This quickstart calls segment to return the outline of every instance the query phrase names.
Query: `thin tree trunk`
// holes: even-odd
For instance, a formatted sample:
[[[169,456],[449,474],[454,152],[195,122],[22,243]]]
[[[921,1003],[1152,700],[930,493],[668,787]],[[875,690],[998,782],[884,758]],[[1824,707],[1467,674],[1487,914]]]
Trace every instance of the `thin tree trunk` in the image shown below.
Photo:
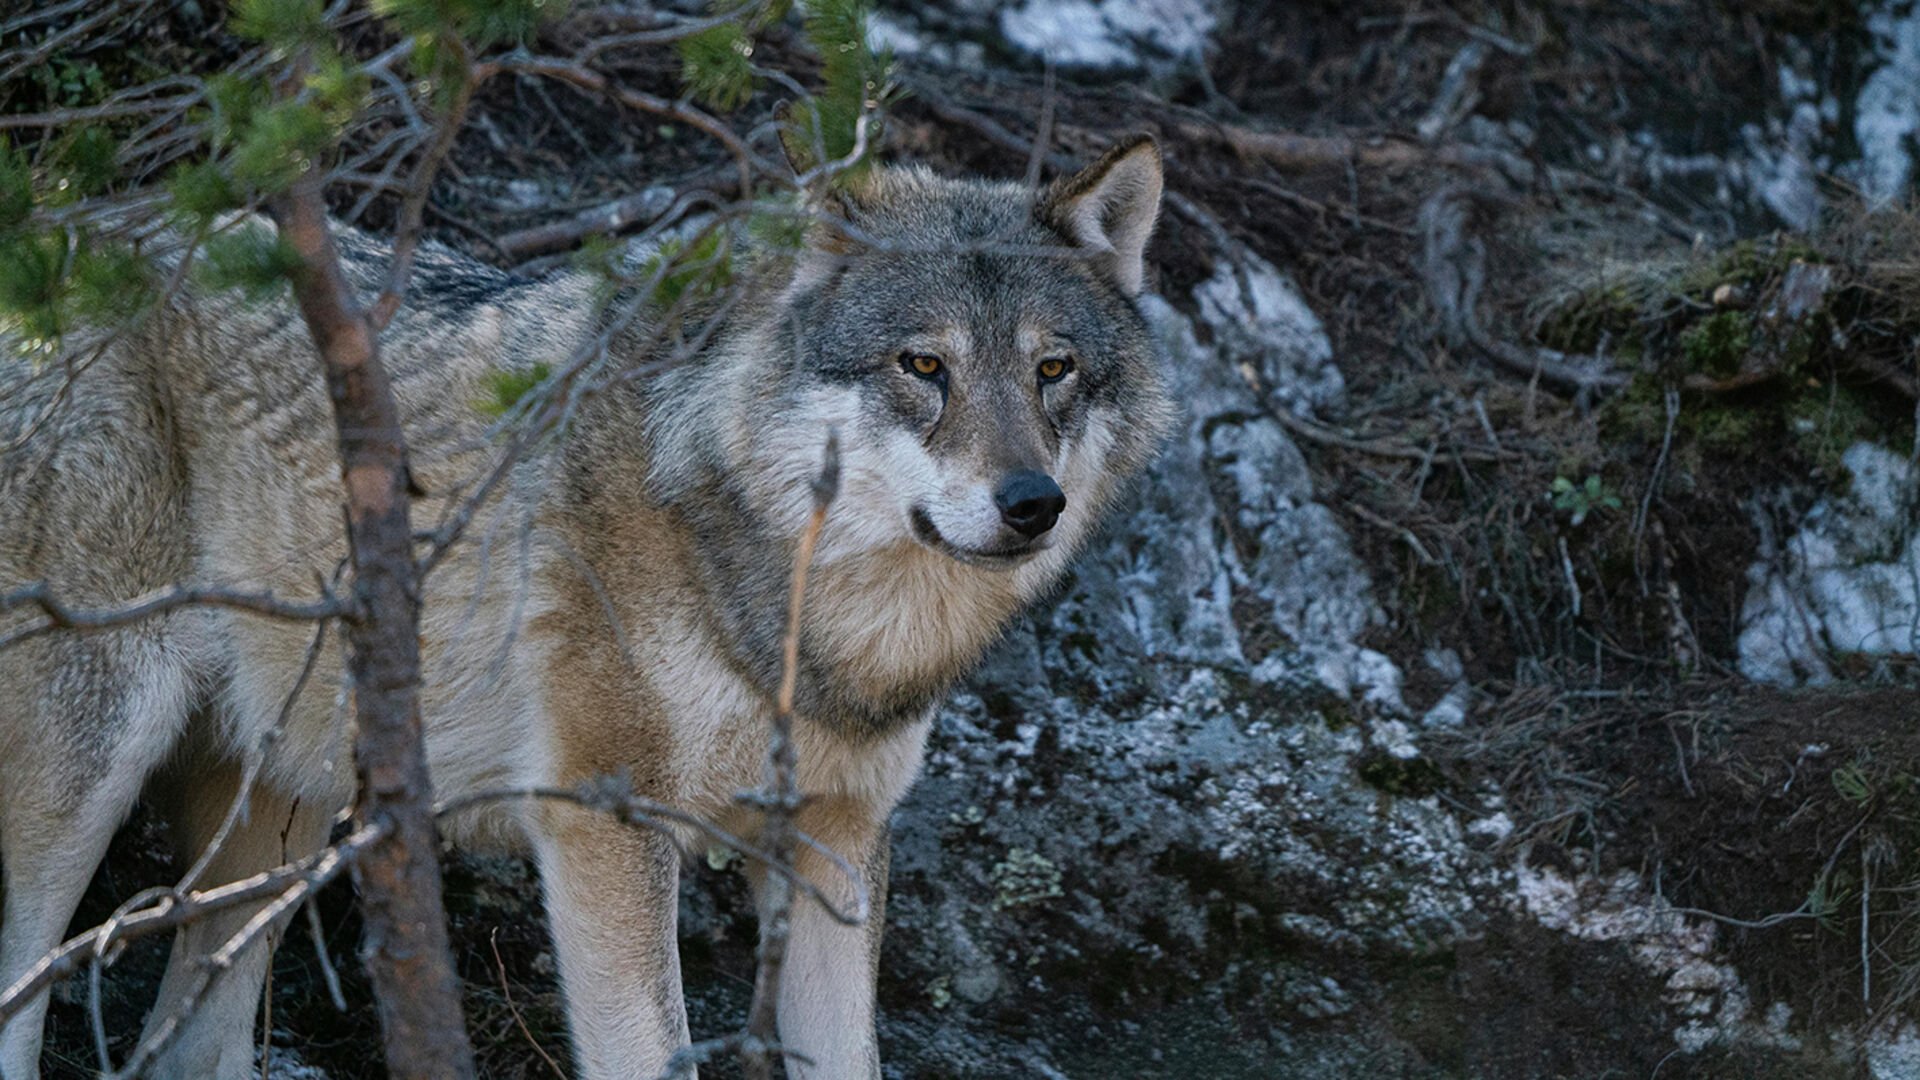
[[[364,917],[363,957],[372,980],[384,1038],[386,1060],[392,1080],[470,1080],[475,1074],[448,939],[419,703],[419,577],[412,550],[407,453],[396,402],[378,351],[377,335],[344,278],[327,224],[318,174],[311,172],[273,203],[282,234],[301,258],[293,279],[293,293],[318,350],[333,408],[346,493],[347,524],[358,616],[345,627],[358,726],[355,744],[361,821],[390,821],[392,833],[361,856],[354,866]]]

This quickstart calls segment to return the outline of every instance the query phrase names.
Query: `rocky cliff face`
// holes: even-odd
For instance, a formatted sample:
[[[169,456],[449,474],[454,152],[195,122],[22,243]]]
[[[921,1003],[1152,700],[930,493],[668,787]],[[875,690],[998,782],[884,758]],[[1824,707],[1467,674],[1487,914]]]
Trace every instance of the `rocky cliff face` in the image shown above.
[[[1726,946],[1761,932],[1673,902],[1643,857],[1542,862],[1516,827],[1497,777],[1467,786],[1440,780],[1487,699],[1464,682],[1450,641],[1393,649],[1375,583],[1283,421],[1346,416],[1343,358],[1289,276],[1248,251],[1214,250],[1211,270],[1187,291],[1146,301],[1167,346],[1188,420],[1124,517],[1084,560],[1064,596],[1023,623],[943,717],[926,773],[900,817],[889,975],[892,1045],[899,1075],[1218,1075],[1918,1075],[1911,1027],[1896,1014],[1814,1015],[1769,972],[1756,987]],[[1909,448],[1866,441],[1844,453],[1851,486],[1818,501],[1756,549],[1738,634],[1738,668],[1748,679],[1831,680],[1834,652],[1910,654],[1917,579]],[[1821,169],[1858,177],[1870,192],[1905,191],[1911,135],[1906,40],[1915,15],[1898,6],[1868,11],[1863,51],[1849,58],[1818,38],[1795,45],[1779,63],[1777,95],[1756,101],[1737,141],[1689,159],[1730,211],[1806,228],[1825,212],[1813,180]],[[1168,73],[1206,53],[1233,20],[1209,4],[1026,4],[988,15],[957,4],[940,16],[898,13],[882,26],[911,62],[950,63],[954,27],[986,55],[1045,57],[1067,69]],[[1651,130],[1635,147],[1592,147],[1596,159],[1673,160],[1685,139]],[[1863,74],[1851,101],[1819,86],[1840,67]],[[1426,687],[1411,704],[1402,693],[1404,667]]]
[[[1719,949],[1715,920],[1678,909],[1637,872],[1534,865],[1496,785],[1444,791],[1424,737],[1460,724],[1456,691],[1421,718],[1402,700],[1400,667],[1364,644],[1383,621],[1369,577],[1276,414],[1341,409],[1341,377],[1323,330],[1284,275],[1257,259],[1207,278],[1182,305],[1147,301],[1167,344],[1189,418],[1125,515],[1081,564],[1064,596],[1020,626],[942,717],[925,775],[899,816],[887,982],[895,1005],[889,1028],[898,1075],[1092,1075],[1123,1062],[1138,1076],[1324,1077],[1367,1074],[1505,1076],[1590,1075],[1682,1057],[1691,1076],[1751,1068],[1763,1050],[1775,1075],[1903,1075],[1906,1034],[1867,1036],[1853,1025],[1807,1032],[1789,1003],[1755,992]],[[1885,498],[1898,468],[1855,470]],[[1455,678],[1444,651],[1423,660]]]

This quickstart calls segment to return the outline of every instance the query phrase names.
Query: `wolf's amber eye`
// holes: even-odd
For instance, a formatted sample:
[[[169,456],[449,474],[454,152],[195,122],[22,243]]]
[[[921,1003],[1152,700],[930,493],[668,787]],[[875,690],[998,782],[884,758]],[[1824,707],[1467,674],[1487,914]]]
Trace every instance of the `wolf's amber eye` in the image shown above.
[[[1074,362],[1070,357],[1050,357],[1042,360],[1038,366],[1038,374],[1043,382],[1053,382],[1057,381],[1073,370]]]
[[[937,357],[926,354],[908,354],[902,357],[902,366],[921,377],[931,378],[939,376],[943,369],[943,362]]]

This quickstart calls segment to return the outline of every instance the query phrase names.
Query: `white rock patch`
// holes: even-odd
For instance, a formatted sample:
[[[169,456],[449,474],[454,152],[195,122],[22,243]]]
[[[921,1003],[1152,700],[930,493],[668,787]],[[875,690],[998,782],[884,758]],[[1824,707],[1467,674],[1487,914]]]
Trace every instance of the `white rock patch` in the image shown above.
[[[1891,0],[1869,15],[1866,23],[1883,64],[1865,80],[1856,100],[1854,130],[1863,155],[1858,180],[1870,198],[1882,206],[1906,195],[1911,178],[1916,134],[1920,132],[1920,6],[1909,0]]]
[[[1661,998],[1682,1021],[1672,1034],[1681,1051],[1692,1053],[1716,1042],[1791,1047],[1798,1044],[1786,1031],[1787,1013],[1778,1005],[1756,1020],[1751,998],[1736,970],[1715,956],[1716,923],[1689,917],[1649,894],[1639,876],[1624,870],[1606,879],[1584,874],[1571,880],[1553,869],[1531,867],[1524,850],[1514,865],[1514,894],[1524,911],[1545,926],[1585,940],[1620,943],[1634,962],[1665,983]]]
[[[1748,572],[1750,587],[1743,606],[1738,648],[1740,671],[1753,680],[1785,685],[1826,683],[1832,679],[1831,659],[1837,654],[1887,655],[1920,653],[1920,535],[1913,526],[1914,474],[1910,460],[1882,447],[1862,442],[1850,448],[1842,458],[1852,477],[1849,493],[1819,500],[1783,544],[1764,544],[1759,558]]]
[[[1000,32],[1017,49],[1062,66],[1098,69],[1137,69],[1149,66],[1150,57],[1190,58],[1200,55],[1219,19],[1214,5],[1203,0],[1027,0],[1022,4],[1001,9]]]

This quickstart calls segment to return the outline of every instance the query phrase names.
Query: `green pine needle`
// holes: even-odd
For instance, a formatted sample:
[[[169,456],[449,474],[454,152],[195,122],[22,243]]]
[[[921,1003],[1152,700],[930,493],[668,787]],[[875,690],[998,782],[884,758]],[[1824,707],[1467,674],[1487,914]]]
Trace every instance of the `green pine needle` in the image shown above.
[[[283,101],[257,111],[238,141],[231,159],[234,176],[252,187],[270,192],[284,189],[332,149],[336,138],[335,127],[316,105],[296,101]]]
[[[14,151],[8,142],[0,139],[0,236],[24,223],[32,213],[33,205],[32,172],[25,154]]]
[[[273,230],[263,224],[250,222],[235,230],[214,237],[206,244],[196,277],[205,288],[220,291],[238,289],[251,302],[259,302],[278,295],[290,276],[301,264],[298,254]]]
[[[175,209],[193,219],[195,223],[204,226],[221,213],[239,208],[244,202],[229,176],[215,161],[204,162],[177,167],[165,182]]]
[[[780,253],[792,253],[804,246],[809,223],[794,200],[784,199],[777,202],[765,200],[756,206],[746,222],[747,234],[765,251]]]
[[[230,25],[236,34],[282,49],[291,50],[299,46],[316,44],[326,41],[330,35],[325,22],[321,0],[236,0]]]
[[[76,257],[70,277],[74,307],[78,313],[103,322],[124,321],[143,309],[155,295],[152,266],[129,247],[122,245],[85,247]]]
[[[736,110],[750,100],[754,87],[754,75],[752,69],[753,41],[738,23],[728,21],[681,40],[678,46],[682,62],[682,77],[687,89],[700,99],[722,111]]]
[[[481,413],[496,419],[505,416],[528,394],[548,380],[552,373],[549,364],[537,362],[530,367],[522,369],[505,369],[489,372],[485,380],[486,396],[475,405]]]
[[[672,308],[684,298],[705,299],[727,288],[733,281],[731,246],[722,230],[714,229],[706,233],[693,243],[688,244],[676,238],[665,241],[639,267],[639,276],[645,280],[656,280],[651,296],[653,304],[662,311]]]
[[[344,127],[370,99],[370,80],[358,63],[351,63],[331,48],[320,51],[314,62],[314,70],[307,76],[306,85],[313,92],[315,101],[331,122]]]
[[[564,0],[447,0],[454,22],[468,41],[481,48],[501,44],[522,44],[529,40],[543,23],[564,14],[568,5]]]
[[[245,79],[225,72],[208,77],[206,85],[207,99],[211,107],[212,142],[215,148],[224,148],[246,131],[256,113],[267,106],[268,100],[267,88],[258,81]]]
[[[64,203],[99,193],[105,190],[117,176],[118,170],[115,158],[117,139],[105,129],[94,125],[74,129],[62,139],[55,149],[52,164],[56,177],[52,183],[56,201]]]
[[[523,44],[532,38],[541,25],[564,14],[569,7],[568,0],[374,0],[373,9],[401,32],[415,37],[455,32],[475,49],[504,44]]]
[[[17,233],[0,242],[0,326],[14,333],[28,344],[56,341],[65,328],[64,310],[66,241],[63,235]]]
[[[867,43],[867,15],[871,5],[865,0],[812,0],[807,5],[803,31],[822,59],[823,88],[815,98],[795,108],[790,116],[791,136],[802,146],[821,146],[829,160],[840,160],[851,154],[856,144],[857,125],[861,116],[884,103],[887,93],[891,56],[871,50]],[[877,142],[877,132],[869,131],[869,144]]]

